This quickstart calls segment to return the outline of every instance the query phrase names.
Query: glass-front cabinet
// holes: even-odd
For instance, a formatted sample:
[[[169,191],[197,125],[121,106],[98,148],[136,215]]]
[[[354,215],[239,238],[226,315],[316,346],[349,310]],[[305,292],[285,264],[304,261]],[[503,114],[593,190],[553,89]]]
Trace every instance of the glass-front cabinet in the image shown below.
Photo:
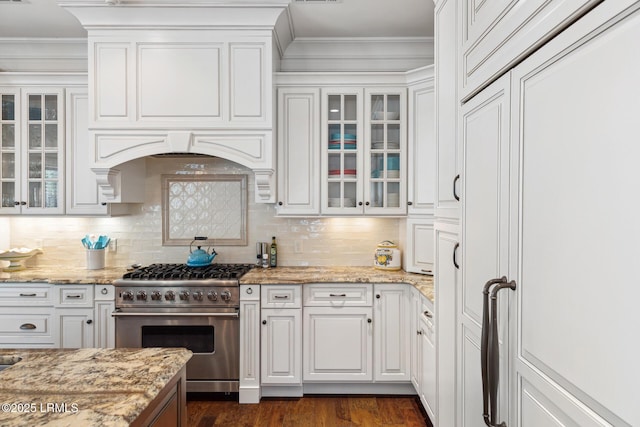
[[[36,214],[54,214],[63,212],[62,194],[63,184],[63,122],[63,89],[35,88],[24,89],[0,88],[0,95],[2,102],[2,110],[0,118],[0,202],[0,213],[7,214],[31,213]]]
[[[380,90],[356,88],[324,89],[322,108],[322,180],[323,184],[322,199],[322,213],[341,215],[406,215],[406,132],[404,128],[405,118],[405,89],[397,88]]]

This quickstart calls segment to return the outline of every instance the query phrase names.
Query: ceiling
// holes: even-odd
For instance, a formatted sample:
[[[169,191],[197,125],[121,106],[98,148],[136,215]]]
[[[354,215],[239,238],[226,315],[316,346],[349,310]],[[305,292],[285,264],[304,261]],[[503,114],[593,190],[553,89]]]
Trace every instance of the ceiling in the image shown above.
[[[434,5],[432,0],[341,0],[328,2],[314,1],[302,2],[293,0],[290,6],[291,24],[294,38],[355,37],[433,37],[433,13]],[[86,37],[86,32],[75,17],[59,6],[55,0],[0,0],[0,38],[78,38]],[[120,0],[125,5],[127,0]]]

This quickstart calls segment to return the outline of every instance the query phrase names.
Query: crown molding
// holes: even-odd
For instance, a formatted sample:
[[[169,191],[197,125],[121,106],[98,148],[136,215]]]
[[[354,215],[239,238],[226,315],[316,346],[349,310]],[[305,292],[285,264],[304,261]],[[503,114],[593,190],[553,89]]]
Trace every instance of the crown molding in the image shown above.
[[[0,38],[0,71],[5,72],[75,72],[86,73],[88,65],[87,61],[88,55],[87,38]]]

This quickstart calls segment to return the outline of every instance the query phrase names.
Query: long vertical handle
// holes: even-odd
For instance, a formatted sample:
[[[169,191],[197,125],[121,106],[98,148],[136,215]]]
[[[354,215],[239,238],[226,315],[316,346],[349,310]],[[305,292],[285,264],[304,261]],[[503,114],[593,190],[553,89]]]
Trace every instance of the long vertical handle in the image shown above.
[[[460,174],[457,174],[454,179],[453,182],[453,195],[456,201],[459,201],[460,199],[459,195],[457,193],[456,188],[456,184],[457,182],[460,178]]]
[[[457,261],[457,256],[456,258],[457,251],[460,245],[460,243],[456,243],[456,244],[454,247],[452,256],[453,258],[453,263],[456,269],[460,269],[460,267]]]
[[[481,343],[482,384],[483,392],[483,416],[485,423],[488,427],[506,427],[505,423],[496,424],[497,402],[497,396],[499,380],[499,344],[497,314],[497,294],[501,289],[508,288],[513,290],[517,289],[515,281],[507,282],[507,278],[503,276],[499,279],[492,279],[485,284],[483,291],[483,323]],[[490,292],[491,287],[496,285]]]

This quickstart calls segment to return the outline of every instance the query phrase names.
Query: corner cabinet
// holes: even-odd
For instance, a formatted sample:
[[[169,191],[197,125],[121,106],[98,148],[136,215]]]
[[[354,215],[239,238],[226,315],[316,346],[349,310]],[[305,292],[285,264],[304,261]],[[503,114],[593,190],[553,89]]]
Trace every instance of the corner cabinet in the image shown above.
[[[406,88],[323,88],[322,93],[321,120],[321,180],[322,184],[321,201],[321,214],[340,215],[406,215]]]
[[[64,100],[63,89],[46,87],[12,88],[0,88],[2,107],[0,122],[0,214],[59,214],[64,212],[63,198],[64,178]]]

